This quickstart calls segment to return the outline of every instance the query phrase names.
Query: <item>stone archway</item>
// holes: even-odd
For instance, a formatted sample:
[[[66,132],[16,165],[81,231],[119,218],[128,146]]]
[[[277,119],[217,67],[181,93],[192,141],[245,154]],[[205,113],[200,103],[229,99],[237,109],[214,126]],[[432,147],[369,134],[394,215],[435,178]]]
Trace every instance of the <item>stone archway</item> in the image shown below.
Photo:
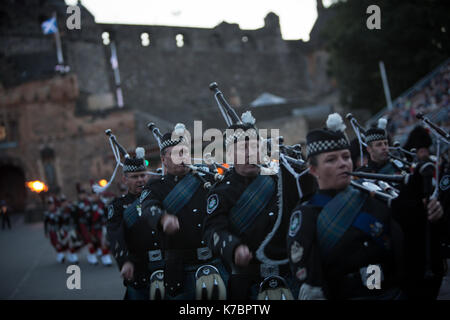
[[[13,212],[25,212],[26,197],[25,175],[23,170],[19,167],[14,165],[8,164],[0,165],[0,199],[6,200],[8,204],[12,209]]]

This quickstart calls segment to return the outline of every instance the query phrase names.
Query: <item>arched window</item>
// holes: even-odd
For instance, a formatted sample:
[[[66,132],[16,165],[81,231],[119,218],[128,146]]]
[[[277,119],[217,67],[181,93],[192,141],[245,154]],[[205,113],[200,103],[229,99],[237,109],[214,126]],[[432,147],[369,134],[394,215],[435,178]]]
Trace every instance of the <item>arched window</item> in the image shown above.
[[[179,48],[183,47],[185,44],[185,38],[183,34],[180,33],[175,36],[176,44],[176,46]]]
[[[109,45],[110,43],[110,36],[109,32],[106,32],[106,31],[102,33],[103,44],[105,45]]]
[[[149,34],[145,32],[146,33],[141,33],[140,37],[141,39],[141,45],[145,47],[150,45],[150,38]]]

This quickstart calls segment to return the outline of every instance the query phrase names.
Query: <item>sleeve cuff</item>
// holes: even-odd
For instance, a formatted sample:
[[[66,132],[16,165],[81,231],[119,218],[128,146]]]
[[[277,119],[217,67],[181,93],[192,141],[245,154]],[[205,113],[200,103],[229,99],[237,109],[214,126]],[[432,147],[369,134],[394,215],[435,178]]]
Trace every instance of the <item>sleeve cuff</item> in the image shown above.
[[[219,244],[221,247],[220,251],[223,258],[228,265],[231,266],[234,264],[234,254],[235,250],[241,243],[240,239],[230,234],[226,236],[221,237],[223,238],[222,243]],[[224,239],[227,238],[229,239]]]

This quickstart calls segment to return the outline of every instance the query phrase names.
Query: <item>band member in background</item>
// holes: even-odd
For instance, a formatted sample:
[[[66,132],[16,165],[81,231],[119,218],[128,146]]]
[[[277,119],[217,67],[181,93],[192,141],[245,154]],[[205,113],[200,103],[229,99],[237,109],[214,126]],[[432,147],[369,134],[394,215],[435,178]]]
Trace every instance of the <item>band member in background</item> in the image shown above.
[[[142,217],[140,207],[139,198],[145,186],[149,179],[145,162],[145,150],[142,148],[136,148],[136,157],[129,157],[124,160],[122,183],[128,187],[127,194],[114,199],[108,208],[107,234],[111,249],[120,271],[121,275],[124,279],[124,284],[127,288],[125,299],[134,300],[148,300],[150,297],[151,274],[159,269],[162,269],[163,263],[161,254],[159,241],[155,232],[151,230],[146,219]]]
[[[5,227],[5,224],[7,224],[9,229],[11,229],[11,225],[9,215],[10,208],[8,206],[5,200],[1,200],[0,203],[0,214],[2,217],[2,231]]]
[[[64,263],[65,259],[64,250],[65,249],[63,245],[60,241],[60,237],[58,235],[60,227],[60,211],[57,206],[56,199],[52,196],[50,196],[47,201],[47,205],[48,205],[47,209],[44,214],[44,228],[45,236],[50,238],[50,242],[55,249],[57,253],[56,260],[60,263]]]
[[[165,171],[163,176],[158,179],[150,181],[141,195],[142,212],[148,219],[153,232],[160,233],[165,263],[164,278],[167,299],[213,299],[226,299],[226,288],[227,274],[219,259],[215,257],[202,239],[203,222],[206,215],[206,209],[205,205],[207,193],[204,182],[209,177],[199,178],[198,174],[190,173],[189,169],[183,164],[191,164],[190,151],[185,143],[184,130],[184,125],[178,123],[173,133],[167,133],[159,138],[160,144],[161,160]]]
[[[444,208],[441,204],[445,198],[445,193],[441,192],[440,187],[437,198],[429,199],[436,187],[436,170],[435,163],[430,158],[430,148],[433,142],[427,130],[421,126],[416,126],[410,133],[404,146],[406,150],[416,149],[417,159],[416,171],[422,180],[419,189],[410,187],[407,193],[408,196],[393,202],[393,207],[398,212],[403,212],[399,221],[409,227],[405,229],[405,236],[407,240],[406,255],[410,266],[407,270],[409,279],[407,290],[408,296],[412,299],[433,300],[437,298],[443,277],[447,270],[446,258],[447,254],[441,249],[447,245],[449,232],[448,209],[445,215]]]
[[[430,153],[429,148],[432,146],[433,142],[427,130],[423,126],[417,125],[409,134],[407,140],[404,146],[406,150],[416,149],[416,152],[418,161],[425,162],[430,161]]]
[[[383,118],[378,120],[378,125],[366,131],[365,136],[365,141],[367,145],[367,150],[369,157],[367,165],[360,168],[355,165],[355,169],[359,168],[358,171],[387,174],[393,174],[400,173],[402,170],[395,161],[392,161],[389,154],[389,141],[387,133],[385,129],[386,128],[387,120]]]
[[[111,258],[109,254],[109,248],[106,239],[106,232],[107,232],[105,224],[106,222],[106,211],[105,205],[102,201],[99,194],[93,192],[91,196],[92,210],[91,235],[92,234],[94,249],[96,252],[97,256],[99,256],[103,265],[107,266],[111,266],[112,262]]]
[[[279,207],[279,178],[277,174],[269,175],[261,174],[261,162],[259,149],[261,141],[254,124],[256,120],[247,112],[243,114],[241,123],[235,123],[227,128],[233,132],[230,136],[224,134],[227,157],[227,162],[234,164],[222,181],[213,187],[207,199],[207,215],[204,225],[204,238],[214,255],[220,256],[231,274],[229,280],[229,298],[234,300],[254,299],[292,299],[292,291],[295,291],[295,284],[289,272],[285,240],[285,236],[288,230],[289,216],[283,207]],[[291,186],[290,190],[296,190],[296,186]]]
[[[319,189],[311,199],[295,208],[292,214],[287,239],[287,246],[291,270],[300,286],[298,297],[301,300],[324,299],[397,299],[402,298],[401,284],[403,268],[402,253],[402,230],[392,217],[386,204],[351,186],[350,177],[345,173],[353,171],[350,150],[350,145],[344,132],[345,126],[339,114],[331,114],[327,120],[327,128],[310,131],[307,135],[307,156],[310,167],[310,173],[316,177]],[[368,279],[375,271],[377,280]]]
[[[67,253],[67,259],[70,264],[78,264],[79,261],[77,252],[83,245],[83,243],[77,232],[77,228],[75,207],[68,201],[65,195],[61,195],[60,200],[60,208],[61,212],[60,219],[60,233],[66,247]]]
[[[98,264],[98,260],[95,251],[94,238],[91,232],[92,222],[92,204],[90,200],[86,190],[79,186],[77,186],[78,196],[78,200],[76,206],[77,218],[79,233],[84,243],[87,247],[88,251],[87,259],[89,264],[96,265]]]

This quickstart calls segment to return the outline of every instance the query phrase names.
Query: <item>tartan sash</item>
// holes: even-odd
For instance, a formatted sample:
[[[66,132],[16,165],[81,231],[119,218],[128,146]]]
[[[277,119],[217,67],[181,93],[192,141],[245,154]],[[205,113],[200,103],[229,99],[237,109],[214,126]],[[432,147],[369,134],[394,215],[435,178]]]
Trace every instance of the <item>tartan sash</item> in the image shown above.
[[[320,250],[326,255],[328,254],[352,224],[354,220],[358,215],[365,202],[367,195],[352,187],[348,186],[345,190],[339,193],[333,198],[318,194],[314,196],[310,203],[314,204],[319,202],[326,203],[319,214],[317,222],[317,231]]]
[[[275,181],[269,175],[259,175],[245,190],[231,210],[230,215],[231,225],[242,234],[254,221],[256,218],[268,204],[275,191]]]
[[[166,211],[170,213],[175,215],[189,202],[200,186],[201,182],[195,177],[191,174],[187,174],[182,180],[180,180],[163,201],[163,205]]]
[[[388,162],[387,164],[380,169],[378,173],[383,174],[394,174],[396,173],[396,169],[395,168],[391,162]]]
[[[123,217],[128,228],[130,228],[136,221],[140,215],[140,209],[141,209],[140,205],[139,198],[135,200],[135,201],[128,205],[124,212]]]

